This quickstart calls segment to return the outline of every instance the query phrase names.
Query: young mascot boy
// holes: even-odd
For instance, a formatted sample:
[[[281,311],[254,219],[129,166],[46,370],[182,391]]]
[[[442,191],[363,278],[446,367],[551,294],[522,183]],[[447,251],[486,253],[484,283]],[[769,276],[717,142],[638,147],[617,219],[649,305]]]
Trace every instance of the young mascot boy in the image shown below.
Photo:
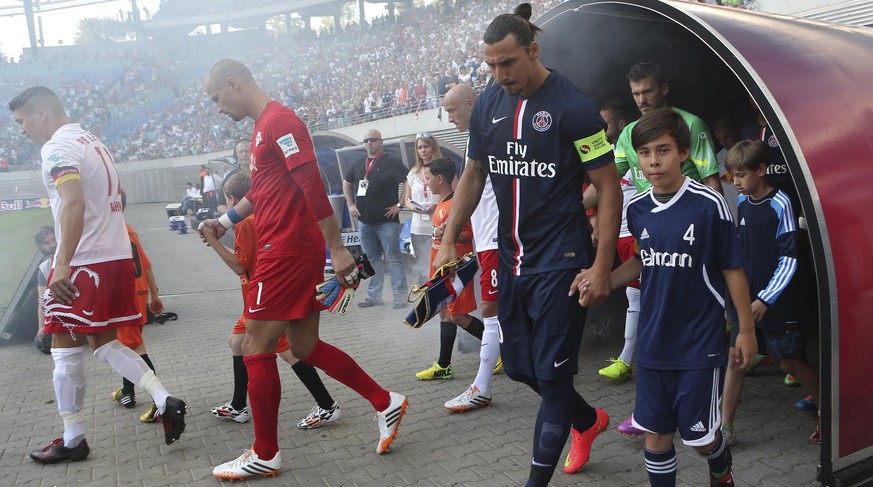
[[[653,186],[633,199],[627,209],[628,226],[636,240],[637,254],[611,273],[610,284],[613,290],[640,276],[641,301],[638,331],[636,404],[633,415],[633,426],[646,432],[644,459],[652,487],[675,486],[678,462],[673,440],[677,428],[684,443],[705,456],[709,464],[711,486],[732,486],[731,454],[720,432],[719,408],[726,357],[724,343],[724,299],[726,288],[737,307],[740,329],[736,344],[736,360],[747,366],[757,349],[740,244],[730,213],[722,196],[715,191],[681,174],[681,163],[688,157],[690,132],[680,115],[667,108],[647,112],[633,129],[632,142],[644,174]],[[582,300],[589,288],[588,271],[582,271],[575,281]]]
[[[278,355],[289,364],[313,396],[317,402],[308,416],[298,423],[298,429],[312,429],[341,418],[341,409],[328,392],[314,367],[295,358],[291,352],[285,336],[279,338],[275,351]],[[204,235],[210,245],[228,266],[239,276],[244,300],[248,291],[250,275],[254,275],[257,256],[257,242],[254,225],[254,216],[250,215],[235,227],[233,254],[223,246],[210,228],[204,228]],[[239,423],[246,423],[251,416],[247,405],[248,375],[243,359],[242,344],[246,329],[246,317],[241,315],[228,340],[233,356],[234,378],[234,391],[232,400],[226,404],[214,408],[210,411],[217,419],[231,419]],[[249,191],[251,184],[250,176],[245,173],[236,173],[223,185],[228,208],[232,209]]]
[[[473,287],[468,284],[456,300],[440,311],[441,331],[441,344],[439,361],[433,367],[449,371],[445,379],[453,376],[451,357],[458,326],[481,341],[484,328],[482,321],[468,314],[477,308]],[[430,263],[433,264],[433,260],[440,248],[452,202],[453,193],[452,184],[456,177],[454,163],[444,158],[437,158],[424,166],[427,184],[433,193],[441,197],[434,211],[433,218],[433,242]],[[469,400],[447,405],[447,409],[460,411],[474,409],[490,405],[490,375],[484,384],[471,386]],[[454,242],[459,256],[473,251],[473,237],[472,228],[469,221]]]
[[[745,268],[749,285],[752,315],[765,343],[767,355],[777,359],[781,368],[806,387],[814,399],[819,399],[819,379],[817,371],[804,361],[805,345],[805,330],[801,303],[804,295],[801,280],[795,278],[798,262],[796,222],[790,197],[767,182],[769,147],[761,140],[743,140],[731,148],[726,157],[726,167],[733,175],[735,184],[740,194],[738,201],[739,232],[745,255]],[[722,427],[725,436],[731,444],[737,438],[731,425],[743,385],[744,377],[743,370],[731,364],[728,368],[725,384],[723,412],[727,421]],[[810,439],[813,443],[820,443],[820,420]]]

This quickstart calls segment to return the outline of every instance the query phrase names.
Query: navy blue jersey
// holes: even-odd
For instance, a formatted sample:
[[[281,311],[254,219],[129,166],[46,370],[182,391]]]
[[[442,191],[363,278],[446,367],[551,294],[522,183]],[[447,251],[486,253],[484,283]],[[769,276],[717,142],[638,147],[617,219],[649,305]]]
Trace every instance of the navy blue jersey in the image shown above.
[[[725,328],[724,312],[726,288],[722,270],[742,267],[743,259],[739,238],[729,210],[722,196],[712,189],[686,177],[681,189],[665,204],[655,199],[651,188],[632,199],[627,210],[628,227],[638,244],[638,256],[643,265],[640,281],[641,302],[639,315],[637,361],[641,366],[656,369],[696,369],[722,367],[726,365],[724,332]]]
[[[775,188],[761,200],[753,200],[747,195],[740,195],[738,201],[738,227],[745,255],[745,270],[748,281],[752,300],[760,299],[769,307],[763,319],[755,324],[760,328],[779,331],[799,325],[799,304],[802,300],[798,279],[794,279],[798,266],[796,238],[797,233],[790,198],[783,192]]]
[[[799,206],[799,197],[791,175],[783,152],[780,143],[772,129],[767,125],[762,126],[756,122],[744,125],[741,129],[741,139],[760,140],[767,144],[768,150],[768,165],[765,180],[772,186],[786,193],[791,200],[793,208]]]
[[[552,70],[542,86],[528,98],[507,95],[498,85],[486,90],[476,102],[471,117],[468,157],[481,162],[488,169],[499,209],[498,233],[501,268],[510,269],[513,275],[523,275],[589,266],[592,258],[589,254],[590,236],[582,198],[582,185],[586,169],[594,169],[612,162],[612,149],[605,136],[605,123],[599,115],[596,105],[565,78]]]

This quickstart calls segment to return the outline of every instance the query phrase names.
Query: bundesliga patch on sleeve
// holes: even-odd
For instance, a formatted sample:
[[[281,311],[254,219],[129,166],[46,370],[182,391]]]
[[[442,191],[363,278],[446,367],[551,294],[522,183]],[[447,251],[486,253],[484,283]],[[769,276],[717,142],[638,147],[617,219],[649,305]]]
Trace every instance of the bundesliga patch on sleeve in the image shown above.
[[[292,133],[289,133],[277,139],[277,143],[286,158],[292,155],[301,152]]]
[[[601,156],[610,152],[612,148],[606,137],[605,130],[602,130],[591,136],[575,141],[574,145],[582,163],[587,163]]]

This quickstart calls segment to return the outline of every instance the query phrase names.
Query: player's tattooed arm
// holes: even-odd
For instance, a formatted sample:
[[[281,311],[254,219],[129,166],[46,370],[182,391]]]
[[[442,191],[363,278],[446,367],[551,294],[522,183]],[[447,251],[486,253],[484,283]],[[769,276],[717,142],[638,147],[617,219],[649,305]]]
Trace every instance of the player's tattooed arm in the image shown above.
[[[446,231],[443,237],[441,246],[432,263],[435,269],[447,263],[459,259],[454,246],[465,225],[477,206],[484,190],[488,171],[486,167],[478,160],[468,159],[466,168],[456,186],[449,215],[446,221]]]
[[[465,169],[474,171],[475,173],[483,175],[483,178],[488,175],[488,170],[482,162],[477,160],[472,159],[468,159],[468,161]]]

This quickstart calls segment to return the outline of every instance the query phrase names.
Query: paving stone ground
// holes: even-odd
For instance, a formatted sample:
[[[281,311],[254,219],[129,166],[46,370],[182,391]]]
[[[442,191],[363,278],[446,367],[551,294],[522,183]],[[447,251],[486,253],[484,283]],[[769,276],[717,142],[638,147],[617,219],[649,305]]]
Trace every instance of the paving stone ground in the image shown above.
[[[232,459],[252,444],[252,425],[215,420],[208,410],[227,401],[231,395],[232,369],[227,337],[242,308],[238,280],[193,233],[182,235],[169,231],[162,204],[129,206],[125,217],[136,229],[152,261],[166,310],[178,313],[179,321],[149,325],[143,330],[148,351],[166,388],[189,403],[186,432],[176,444],[165,446],[160,424],[140,424],[138,417],[146,407],[147,393],[138,390],[138,406],[132,411],[110,402],[108,393],[120,387],[121,380],[109,367],[90,356],[87,360],[88,387],[85,404],[88,419],[86,435],[93,454],[84,462],[44,466],[33,463],[26,455],[62,433],[51,381],[53,362],[26,343],[0,347],[0,485],[41,486],[71,485],[144,487],[174,485],[218,485],[210,473],[214,465]],[[385,306],[361,309],[354,305],[347,316],[322,315],[321,338],[346,350],[383,386],[409,396],[410,407],[389,454],[374,454],[378,431],[371,406],[352,391],[324,375],[326,385],[342,407],[343,419],[317,430],[297,430],[296,423],[315,403],[290,369],[280,362],[283,392],[279,429],[284,468],[279,477],[236,483],[261,487],[275,485],[330,486],[522,486],[528,473],[533,426],[539,398],[527,388],[499,374],[493,380],[493,405],[467,414],[451,414],[441,405],[464,390],[477,374],[478,353],[454,353],[455,379],[444,381],[418,381],[413,374],[429,365],[437,355],[439,327],[431,323],[416,331],[401,324],[405,312]],[[797,412],[792,404],[806,393],[782,386],[782,374],[771,365],[748,377],[735,425],[740,441],[732,448],[736,485],[813,487],[821,449],[807,441],[815,426],[814,418]],[[575,383],[580,393],[591,403],[606,410],[612,419],[609,429],[597,439],[588,466],[574,476],[556,472],[552,486],[591,485],[617,487],[648,485],[642,454],[642,440],[622,437],[615,429],[633,410],[634,382],[612,383],[598,376],[596,371],[622,350],[624,305],[618,292],[604,307],[612,320],[603,333],[604,344],[594,346],[593,326],[586,330]],[[705,460],[679,443],[679,486],[708,485]]]

